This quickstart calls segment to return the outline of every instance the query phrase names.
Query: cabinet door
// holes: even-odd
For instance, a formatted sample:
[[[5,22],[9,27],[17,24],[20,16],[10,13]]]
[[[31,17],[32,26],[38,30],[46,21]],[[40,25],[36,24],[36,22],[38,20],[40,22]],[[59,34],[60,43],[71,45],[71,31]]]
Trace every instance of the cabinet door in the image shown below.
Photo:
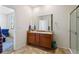
[[[29,33],[27,34],[28,38],[26,39],[28,39],[28,43],[31,44],[35,44],[35,33]]]
[[[39,45],[39,33],[36,33],[36,38],[35,42],[37,43],[34,44]]]
[[[48,34],[41,34],[40,37],[40,46],[48,48],[52,48],[51,47],[52,35]]]

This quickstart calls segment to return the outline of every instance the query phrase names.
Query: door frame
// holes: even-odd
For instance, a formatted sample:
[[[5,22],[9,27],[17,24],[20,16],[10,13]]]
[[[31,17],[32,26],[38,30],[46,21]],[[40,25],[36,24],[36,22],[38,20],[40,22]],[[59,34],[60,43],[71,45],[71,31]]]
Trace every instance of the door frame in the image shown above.
[[[77,9],[79,6],[79,4],[72,12],[71,10],[70,17],[70,25],[69,29],[70,27],[69,34],[69,40],[70,38],[69,42],[70,40],[69,44],[70,50],[71,48],[71,15],[76,9],[77,11]],[[77,25],[76,23],[76,27],[77,28]],[[77,23],[77,21],[75,22]],[[76,29],[76,31],[78,30]],[[77,16],[77,13],[76,14]],[[77,20],[77,19],[76,18],[76,20]]]

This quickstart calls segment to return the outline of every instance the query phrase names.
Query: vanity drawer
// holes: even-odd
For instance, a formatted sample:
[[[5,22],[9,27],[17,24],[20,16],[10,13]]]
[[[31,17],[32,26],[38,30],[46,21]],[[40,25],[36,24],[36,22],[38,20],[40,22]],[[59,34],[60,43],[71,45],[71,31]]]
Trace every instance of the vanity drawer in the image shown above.
[[[44,39],[51,39],[52,37],[52,35],[48,34],[42,34],[41,33],[40,38],[42,37]]]
[[[40,37],[40,42],[51,42],[51,39],[49,38],[44,37]]]

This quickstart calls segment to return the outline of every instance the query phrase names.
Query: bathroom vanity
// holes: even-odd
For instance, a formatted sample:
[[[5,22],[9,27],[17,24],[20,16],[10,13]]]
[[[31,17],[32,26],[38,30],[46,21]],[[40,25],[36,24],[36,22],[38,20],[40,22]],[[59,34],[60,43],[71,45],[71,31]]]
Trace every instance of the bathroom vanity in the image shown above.
[[[42,31],[28,31],[27,34],[27,44],[34,45],[34,46],[38,46],[46,48],[51,48],[51,44],[53,39],[53,33],[52,32]]]
[[[53,32],[52,34],[53,30],[53,14],[48,14],[50,15],[42,15],[37,17],[37,21],[38,19],[37,23],[34,24],[34,27],[33,25],[29,25],[29,30],[27,32],[27,43],[31,45],[42,47],[47,48],[51,48],[51,46],[53,38]],[[33,26],[33,27],[32,28],[32,26]]]

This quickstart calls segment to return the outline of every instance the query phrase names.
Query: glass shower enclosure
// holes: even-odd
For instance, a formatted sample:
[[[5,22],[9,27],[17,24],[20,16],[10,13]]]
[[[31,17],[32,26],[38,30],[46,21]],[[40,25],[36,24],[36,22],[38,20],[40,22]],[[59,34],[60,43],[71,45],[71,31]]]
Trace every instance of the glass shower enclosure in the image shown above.
[[[79,6],[77,6],[77,8],[73,10],[70,14],[70,47],[72,51],[72,53],[76,53],[75,54],[79,53]]]

